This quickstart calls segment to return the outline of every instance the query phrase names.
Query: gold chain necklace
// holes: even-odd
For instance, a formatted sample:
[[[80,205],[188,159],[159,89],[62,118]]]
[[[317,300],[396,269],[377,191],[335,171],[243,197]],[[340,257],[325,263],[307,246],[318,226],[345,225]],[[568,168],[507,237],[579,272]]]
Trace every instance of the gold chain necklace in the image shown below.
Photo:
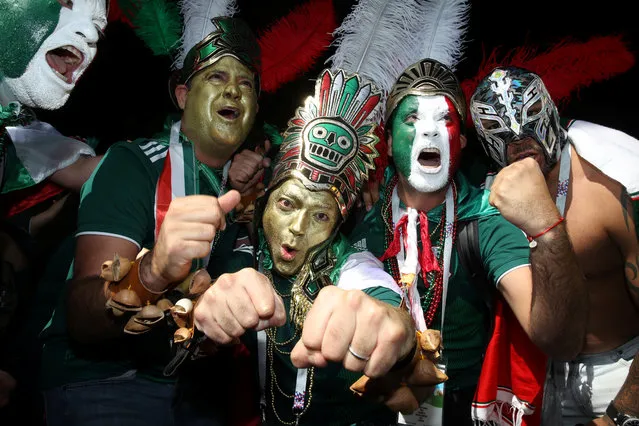
[[[280,353],[286,355],[290,355],[290,352],[286,352],[277,348],[277,346],[283,346],[289,344],[294,341],[298,334],[297,329],[295,331],[292,337],[285,341],[281,342],[277,342],[276,338],[277,330],[274,326],[265,330],[267,338],[274,344],[276,350]]]
[[[287,294],[280,293],[274,283],[274,280],[271,271],[267,269],[266,268],[263,272],[264,274],[269,280],[275,291],[280,297],[285,298],[291,297],[291,293]]]
[[[270,401],[272,410],[280,424],[291,426],[299,424],[299,419],[309,408],[312,398],[312,390],[314,383],[314,377],[315,367],[308,368],[308,398],[305,402],[304,408],[298,413],[294,413],[295,420],[291,421],[284,421],[277,411],[275,404],[275,387],[283,397],[295,401],[295,394],[291,395],[284,392],[277,380],[277,377],[274,366],[274,350],[284,356],[290,356],[290,352],[279,348],[293,343],[298,335],[299,330],[295,326],[292,337],[279,343],[276,338],[277,332],[277,327],[272,327],[265,330],[267,338],[267,350],[266,356],[269,361],[270,383],[270,388],[271,396]],[[268,278],[276,292],[281,297],[290,297],[291,294],[282,294],[277,291],[271,271],[266,269],[262,272]]]
[[[294,399],[296,395],[290,395],[284,392],[277,381],[274,365],[274,356],[273,349],[275,345],[273,341],[269,340],[267,352],[267,357],[270,361],[269,366],[270,375],[271,407],[279,423],[290,426],[298,424],[301,416],[307,412],[312,400],[312,390],[314,383],[314,375],[315,367],[310,367],[308,370],[309,383],[308,388],[308,398],[301,412],[295,414],[295,420],[291,421],[286,421],[282,419],[275,406],[275,386],[280,394],[289,399]]]

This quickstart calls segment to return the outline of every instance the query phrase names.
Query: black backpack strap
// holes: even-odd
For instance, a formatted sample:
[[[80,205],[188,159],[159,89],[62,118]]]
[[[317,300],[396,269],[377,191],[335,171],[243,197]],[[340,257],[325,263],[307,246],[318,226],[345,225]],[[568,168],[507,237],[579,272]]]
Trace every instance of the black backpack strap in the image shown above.
[[[486,325],[492,330],[492,316],[494,305],[495,288],[490,283],[483,265],[480,248],[479,240],[478,221],[474,220],[458,222],[458,228],[456,249],[458,253],[461,263],[468,273],[472,282],[479,287],[480,292],[489,312],[490,322]]]

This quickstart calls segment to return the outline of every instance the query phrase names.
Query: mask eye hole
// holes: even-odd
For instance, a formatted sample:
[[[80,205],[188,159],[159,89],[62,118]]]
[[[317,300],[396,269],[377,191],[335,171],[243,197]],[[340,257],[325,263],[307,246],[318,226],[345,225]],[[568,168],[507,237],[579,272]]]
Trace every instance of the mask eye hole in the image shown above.
[[[542,108],[542,103],[541,99],[539,99],[532,105],[528,108],[528,114],[527,114],[529,117],[537,115],[541,112]]]
[[[73,0],[57,0],[60,5],[65,8],[72,9],[73,7]]]
[[[483,119],[482,117],[481,122],[482,127],[486,130],[493,130],[497,129],[501,126],[499,122],[495,120],[487,119]]]

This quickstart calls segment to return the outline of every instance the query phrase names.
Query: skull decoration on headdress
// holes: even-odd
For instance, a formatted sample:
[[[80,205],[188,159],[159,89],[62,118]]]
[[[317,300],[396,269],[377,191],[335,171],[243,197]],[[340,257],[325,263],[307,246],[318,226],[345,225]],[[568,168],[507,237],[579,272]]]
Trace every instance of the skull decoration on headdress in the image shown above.
[[[275,167],[271,188],[276,186],[289,177],[299,179],[309,190],[329,190],[336,199],[342,217],[346,218],[351,207],[355,204],[357,195],[368,176],[368,172],[374,168],[374,159],[380,156],[375,146],[379,139],[373,134],[375,124],[370,118],[371,113],[375,110],[382,95],[372,84],[363,82],[358,75],[337,71],[325,70],[316,82],[315,96],[307,99],[304,106],[298,109],[294,118],[289,121]]]
[[[485,151],[500,167],[507,166],[507,144],[526,138],[531,137],[542,146],[548,167],[555,164],[567,139],[565,133],[560,126],[558,111],[540,77],[535,73],[516,67],[505,67],[496,69],[480,82],[470,101],[470,108],[474,124]]]

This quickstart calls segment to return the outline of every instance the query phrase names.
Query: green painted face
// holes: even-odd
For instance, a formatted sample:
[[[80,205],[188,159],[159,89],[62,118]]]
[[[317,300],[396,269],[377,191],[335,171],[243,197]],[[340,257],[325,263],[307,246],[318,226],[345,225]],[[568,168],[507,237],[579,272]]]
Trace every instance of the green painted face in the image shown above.
[[[305,128],[303,133],[304,147],[304,155],[309,162],[324,170],[332,172],[340,172],[343,168],[357,153],[357,137],[350,127],[339,120],[330,118],[319,118],[310,122]]]
[[[46,38],[52,34],[58,23],[61,7],[60,3],[56,0],[0,0],[0,46],[4,47],[0,51],[0,75],[12,78],[16,78],[22,75],[30,61]]]
[[[413,115],[417,113],[419,106],[418,97],[414,95],[408,95],[399,104],[395,111],[391,120],[392,151],[393,161],[398,171],[403,175],[407,177],[411,174],[411,154],[416,132],[415,128]]]

